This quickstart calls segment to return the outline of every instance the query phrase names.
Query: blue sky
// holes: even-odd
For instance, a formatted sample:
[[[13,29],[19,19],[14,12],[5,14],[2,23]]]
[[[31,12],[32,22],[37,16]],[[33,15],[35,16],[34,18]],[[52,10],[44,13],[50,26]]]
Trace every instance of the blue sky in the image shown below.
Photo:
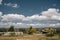
[[[31,26],[36,27],[39,26],[37,27],[42,27],[46,26],[44,27],[53,26],[60,26],[59,23],[60,25],[60,0],[0,0],[0,26],[2,27],[6,26],[7,27],[11,25],[15,25],[15,27],[19,26],[17,27],[24,27],[22,28],[26,27],[24,28]],[[3,26],[3,24],[4,24],[4,25]]]
[[[2,3],[2,5],[0,5],[0,11],[1,11],[5,14],[11,13],[15,13],[22,14],[26,16],[30,16],[36,14],[40,14],[40,12],[41,12],[48,9],[49,8],[59,8],[60,10],[60,0],[3,0]],[[9,3],[14,4],[18,4],[16,5],[20,7],[17,8],[13,8],[10,6],[11,7],[4,5],[5,3],[8,4]]]

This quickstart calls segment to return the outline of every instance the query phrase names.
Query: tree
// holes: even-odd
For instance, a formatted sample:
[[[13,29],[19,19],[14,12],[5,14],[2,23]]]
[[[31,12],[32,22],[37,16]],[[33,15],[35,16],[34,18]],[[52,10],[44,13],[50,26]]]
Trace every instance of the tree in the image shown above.
[[[56,29],[56,34],[60,34],[60,27],[59,27],[57,28]]]
[[[31,27],[30,25],[29,32],[27,33],[32,34],[37,31],[33,28],[32,29],[32,25]]]
[[[9,30],[7,31],[13,32],[14,30],[14,26],[10,26]]]
[[[22,28],[20,28],[19,31],[25,33],[27,33],[27,30]]]
[[[7,29],[5,28],[0,28],[0,32],[7,32]]]
[[[54,36],[54,32],[53,29],[49,28],[47,31],[47,34],[45,35],[50,36]]]

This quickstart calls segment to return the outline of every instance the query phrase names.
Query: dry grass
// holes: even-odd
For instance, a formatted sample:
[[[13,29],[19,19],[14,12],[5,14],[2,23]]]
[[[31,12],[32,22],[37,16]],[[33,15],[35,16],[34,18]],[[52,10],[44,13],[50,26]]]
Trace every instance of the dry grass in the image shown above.
[[[20,36],[8,37],[0,37],[0,40],[59,40],[59,37],[57,36],[51,37],[47,37],[41,34],[37,34],[33,35],[26,35]]]

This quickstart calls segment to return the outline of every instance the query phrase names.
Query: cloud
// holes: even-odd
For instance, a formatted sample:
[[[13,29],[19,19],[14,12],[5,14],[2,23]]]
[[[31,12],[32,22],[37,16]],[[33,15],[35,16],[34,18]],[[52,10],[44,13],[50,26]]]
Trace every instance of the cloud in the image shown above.
[[[2,12],[0,12],[0,22],[2,19]]]
[[[25,17],[24,15],[14,14],[6,14],[8,15],[3,15],[2,18],[3,18],[2,21],[11,21],[9,22],[21,20]]]
[[[23,21],[26,20],[24,21],[29,20],[43,20],[48,18],[45,16],[35,15],[31,15],[33,16],[28,16],[23,19]]]
[[[11,7],[16,8],[18,8],[18,6],[19,5],[15,4]]]
[[[3,5],[15,8],[18,8],[19,7],[18,4],[12,3],[6,3]]]
[[[7,14],[2,16],[4,22],[4,20],[8,21],[6,20],[11,21],[15,21],[19,20],[24,21],[28,21],[39,20],[39,21],[44,20],[54,20],[52,21],[58,20],[56,21],[60,20],[60,16],[59,9],[51,8],[50,7],[47,11],[43,11],[42,10],[41,15],[37,15],[27,16],[25,17],[24,15],[16,14]]]
[[[0,12],[0,16],[2,16],[2,12]]]
[[[47,16],[59,15],[58,14],[60,15],[58,12],[59,12],[59,9],[51,8],[50,8],[46,11],[42,11],[42,15]]]
[[[40,23],[32,24],[34,23],[29,24],[23,23],[14,23],[10,22],[6,23],[0,22],[0,27],[8,28],[9,27],[12,25],[16,28],[29,28],[31,26],[35,28],[38,28],[43,27],[41,28],[46,27],[59,27],[60,25],[60,23],[52,24],[44,24]]]
[[[41,15],[36,15],[28,16],[24,19],[22,20],[60,20],[60,16],[59,9],[51,8],[50,7],[47,11],[43,11],[42,10]]]
[[[16,27],[24,28],[25,27],[26,28],[30,26],[37,27],[51,27],[60,26],[60,11],[59,13],[60,10],[58,9],[52,8],[47,9],[49,10],[43,11],[42,11],[40,16],[39,14],[37,15],[27,16],[19,14],[11,14],[7,13],[9,14],[4,14],[4,16],[2,12],[0,12],[0,18],[1,22],[0,20],[0,26],[2,27],[6,27],[4,26],[9,27],[10,25],[14,25]]]
[[[0,4],[2,4],[2,1],[4,0],[0,0]]]
[[[60,20],[60,16],[59,9],[51,8],[50,7],[47,11],[44,11],[41,13],[43,17],[44,16],[48,17],[47,21],[48,20]]]
[[[48,18],[45,16],[34,15],[25,17],[24,15],[14,14],[6,14],[8,15],[3,15],[2,18],[3,18],[2,21],[11,21],[9,22],[21,20],[22,21],[27,21],[38,20],[44,20]]]

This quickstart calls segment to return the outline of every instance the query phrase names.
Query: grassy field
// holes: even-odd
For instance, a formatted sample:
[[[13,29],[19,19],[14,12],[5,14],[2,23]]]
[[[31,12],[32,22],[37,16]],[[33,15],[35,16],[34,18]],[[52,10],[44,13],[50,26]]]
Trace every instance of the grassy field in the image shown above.
[[[1,36],[0,39],[1,40],[60,40],[59,36],[56,35],[52,37],[46,37],[45,35],[41,34],[36,34],[32,35],[27,35],[15,36],[7,37],[6,35],[5,37]]]

